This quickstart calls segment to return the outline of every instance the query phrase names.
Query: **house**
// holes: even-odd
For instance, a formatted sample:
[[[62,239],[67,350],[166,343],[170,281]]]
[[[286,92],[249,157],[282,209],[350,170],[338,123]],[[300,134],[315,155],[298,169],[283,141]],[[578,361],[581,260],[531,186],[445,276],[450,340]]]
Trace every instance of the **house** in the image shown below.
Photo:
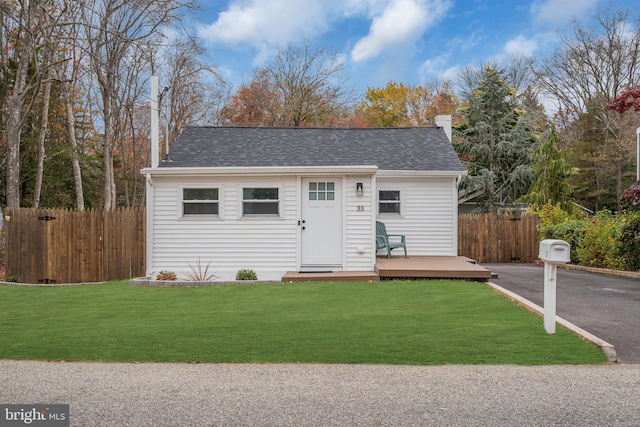
[[[210,267],[221,280],[234,280],[239,269],[254,269],[260,280],[280,280],[287,271],[350,271],[373,272],[376,260],[375,221],[385,222],[389,233],[405,234],[410,256],[457,256],[458,178],[466,172],[450,142],[450,116],[438,116],[444,127],[396,128],[343,128],[187,127],[158,166],[143,169],[147,184],[147,270],[150,278],[165,270],[184,275],[199,260]]]

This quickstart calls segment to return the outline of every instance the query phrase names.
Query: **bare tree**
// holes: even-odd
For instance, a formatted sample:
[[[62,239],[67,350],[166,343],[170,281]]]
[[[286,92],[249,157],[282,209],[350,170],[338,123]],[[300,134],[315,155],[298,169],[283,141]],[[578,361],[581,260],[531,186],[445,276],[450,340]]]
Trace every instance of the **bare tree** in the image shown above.
[[[276,54],[266,67],[272,87],[277,89],[282,99],[283,106],[282,125],[287,126],[320,125],[331,122],[334,117],[344,111],[344,105],[352,95],[351,91],[346,87],[346,78],[344,74],[345,61],[338,55],[330,53],[323,49],[313,50],[306,41],[301,47],[291,45]]]
[[[8,207],[20,207],[20,143],[24,123],[36,102],[38,94],[51,60],[42,61],[36,58],[36,54],[44,58],[51,58],[51,51],[54,47],[51,41],[61,13],[54,17],[53,10],[49,10],[39,2],[30,0],[20,0],[12,3],[3,2],[0,7],[0,29],[3,44],[2,65],[6,68],[10,62],[17,65],[11,82],[4,81],[8,88],[2,101],[3,135],[7,145],[6,174],[6,203]],[[4,69],[2,74],[7,74],[8,70]]]
[[[123,90],[124,81],[121,74],[126,63],[125,59],[137,45],[148,39],[159,35],[159,30],[162,26],[171,24],[175,20],[178,9],[190,5],[174,0],[89,0],[83,18],[84,32],[88,45],[92,68],[98,83],[101,102],[100,106],[104,129],[103,142],[103,202],[105,211],[113,209],[116,204],[116,191],[113,162],[114,158],[114,121],[117,114],[117,94]]]
[[[574,144],[587,143],[592,146],[588,149],[576,149],[577,154],[584,153],[580,174],[574,179],[582,179],[592,175],[591,183],[576,187],[589,189],[585,196],[593,199],[597,210],[601,195],[605,193],[605,181],[602,177],[614,171],[616,199],[620,199],[624,169],[634,161],[630,154],[630,141],[624,140],[617,113],[605,110],[605,105],[610,102],[627,87],[636,87],[640,82],[640,29],[637,25],[640,21],[636,17],[636,29],[632,32],[627,24],[630,17],[628,12],[607,9],[598,16],[595,26],[587,26],[575,21],[571,33],[564,37],[562,45],[552,55],[541,62],[536,71],[539,85],[557,104],[561,117],[565,119],[563,126],[581,126]],[[584,118],[585,114],[591,115],[590,119]],[[595,192],[589,187],[596,186]]]

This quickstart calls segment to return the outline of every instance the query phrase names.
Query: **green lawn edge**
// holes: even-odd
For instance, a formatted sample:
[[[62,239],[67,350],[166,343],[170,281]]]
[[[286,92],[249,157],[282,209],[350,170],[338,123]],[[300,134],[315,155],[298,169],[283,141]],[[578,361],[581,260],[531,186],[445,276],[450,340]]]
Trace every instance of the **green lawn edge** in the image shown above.
[[[417,280],[413,281],[281,283],[239,285],[172,287],[130,287],[126,281],[71,287],[0,287],[0,359],[27,360],[124,362],[255,363],[395,364],[402,365],[490,364],[541,365],[550,364],[593,364],[606,362],[606,356],[601,349],[559,326],[555,335],[545,333],[542,319],[492,290],[486,283],[451,280]]]

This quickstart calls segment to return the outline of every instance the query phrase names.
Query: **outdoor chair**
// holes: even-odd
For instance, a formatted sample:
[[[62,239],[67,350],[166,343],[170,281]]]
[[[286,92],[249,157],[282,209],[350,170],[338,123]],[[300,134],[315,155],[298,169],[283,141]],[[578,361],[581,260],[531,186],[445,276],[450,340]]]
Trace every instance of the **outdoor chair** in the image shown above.
[[[408,258],[405,237],[405,235],[393,234],[387,234],[386,228],[385,224],[379,221],[376,221],[376,252],[381,249],[385,248],[387,252],[387,257],[392,258],[391,251],[396,248],[404,248],[405,258]],[[401,241],[397,242],[398,237]]]

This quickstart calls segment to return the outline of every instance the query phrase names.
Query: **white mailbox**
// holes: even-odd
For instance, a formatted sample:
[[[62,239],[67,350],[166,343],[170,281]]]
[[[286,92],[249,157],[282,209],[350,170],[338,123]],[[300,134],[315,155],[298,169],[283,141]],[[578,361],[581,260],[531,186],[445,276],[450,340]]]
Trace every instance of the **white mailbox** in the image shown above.
[[[556,264],[562,264],[570,262],[570,244],[564,240],[547,239],[540,242],[539,249],[539,258],[547,263]]]

